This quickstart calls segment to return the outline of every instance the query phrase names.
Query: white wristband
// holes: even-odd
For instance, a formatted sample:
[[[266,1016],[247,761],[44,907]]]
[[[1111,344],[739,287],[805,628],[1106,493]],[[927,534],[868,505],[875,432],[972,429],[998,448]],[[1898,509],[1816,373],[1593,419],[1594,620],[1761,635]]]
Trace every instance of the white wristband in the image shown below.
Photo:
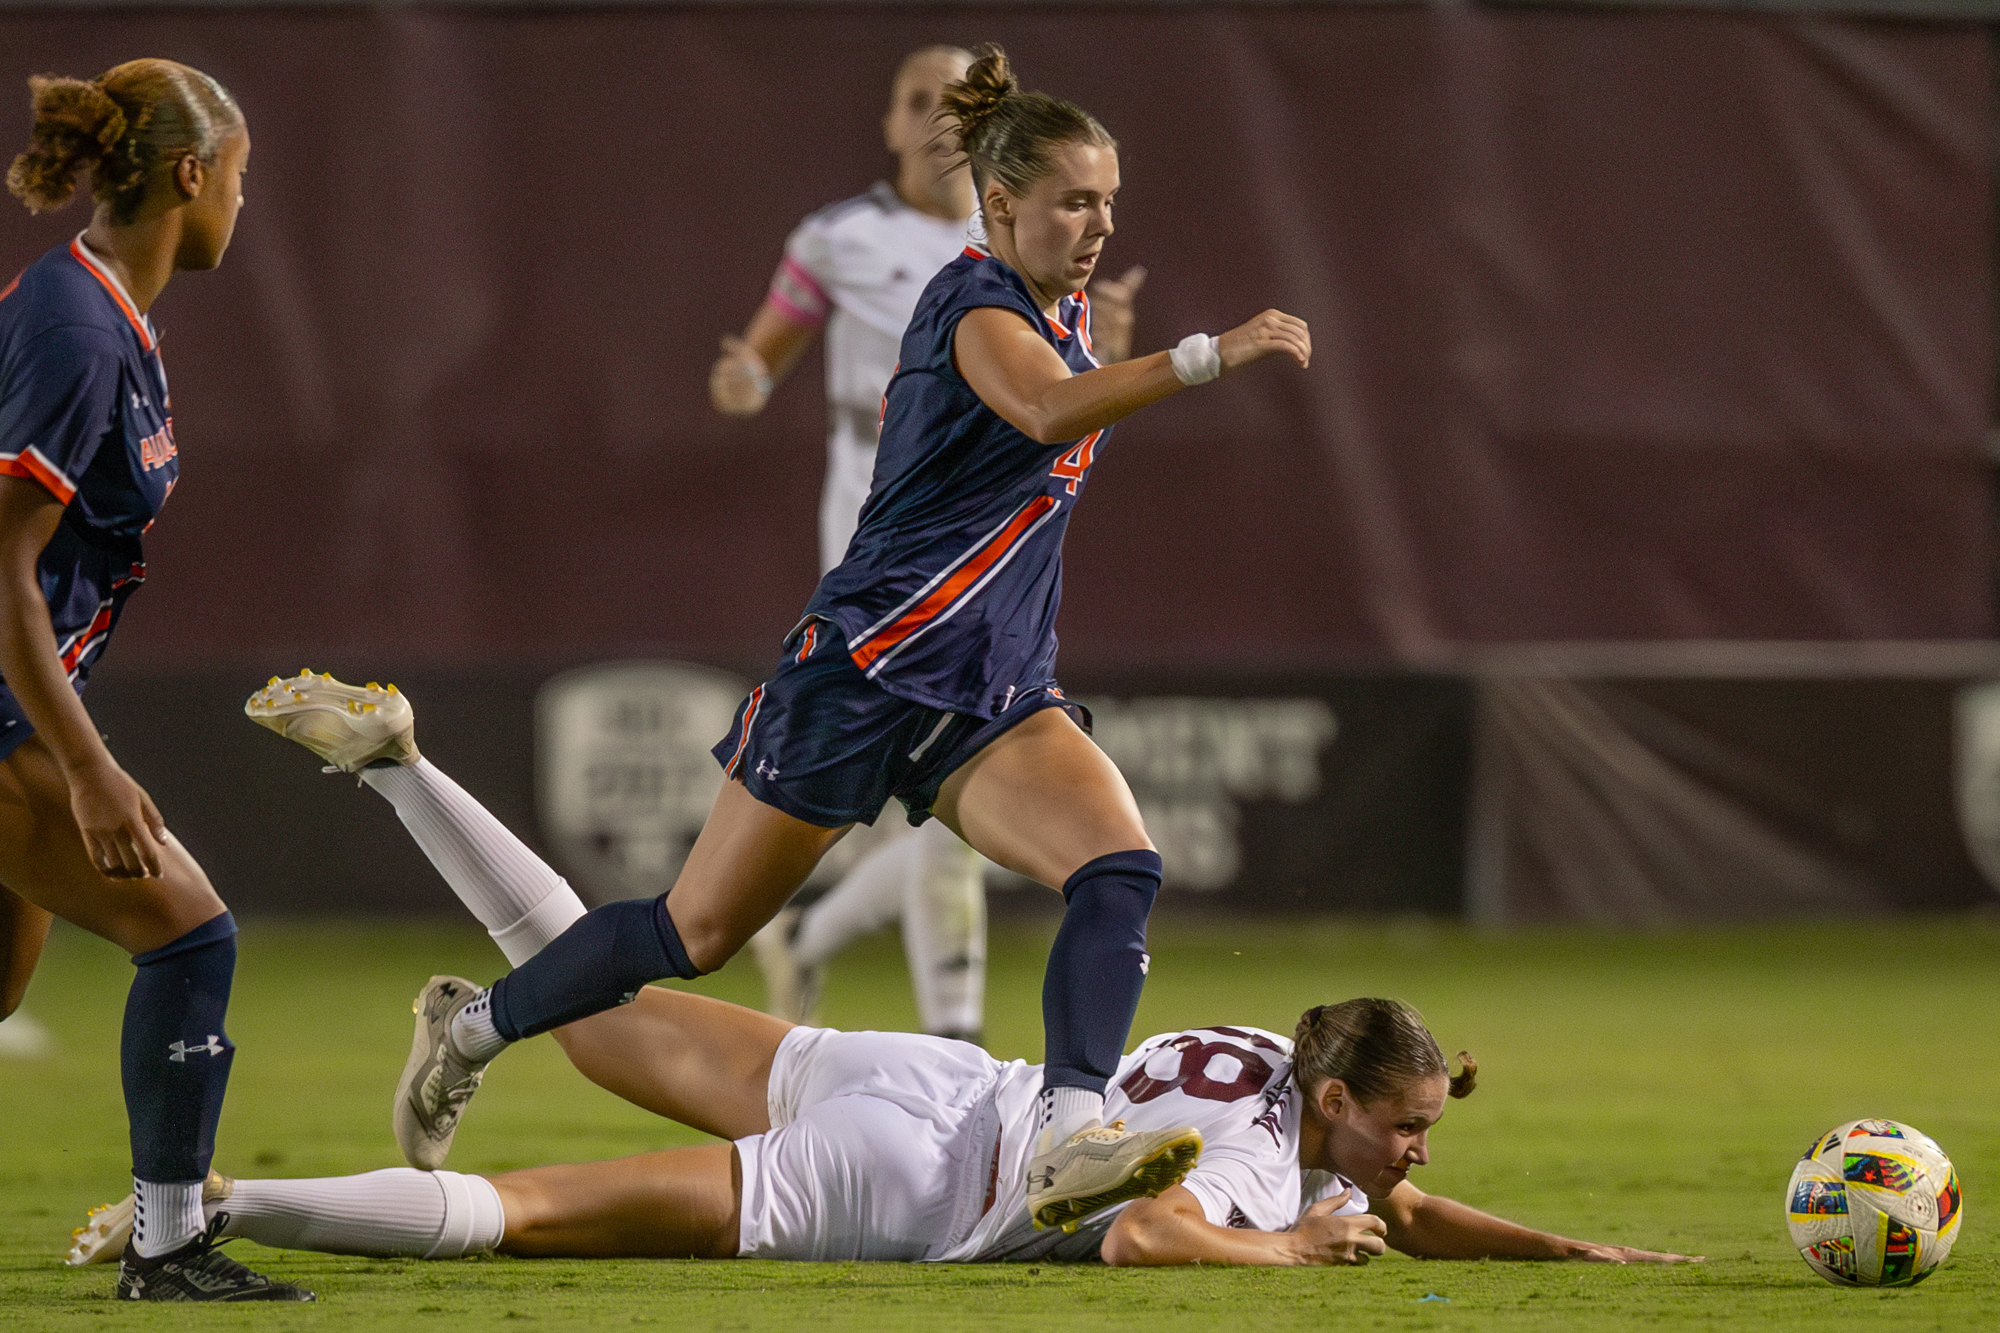
[[[1182,384],[1190,386],[1206,383],[1219,377],[1222,369],[1218,337],[1197,333],[1184,339],[1168,353],[1173,371]]]

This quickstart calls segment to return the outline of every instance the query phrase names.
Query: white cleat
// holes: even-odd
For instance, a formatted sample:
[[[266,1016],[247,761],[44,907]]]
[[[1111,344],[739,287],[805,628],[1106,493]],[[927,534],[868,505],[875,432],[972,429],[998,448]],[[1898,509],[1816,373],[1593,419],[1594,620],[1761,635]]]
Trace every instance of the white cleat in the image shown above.
[[[1051,1130],[1043,1130],[1027,1169],[1027,1201],[1036,1230],[1058,1227],[1072,1233],[1085,1217],[1136,1198],[1156,1196],[1184,1179],[1197,1163],[1203,1146],[1200,1133],[1191,1127],[1135,1132],[1125,1130],[1123,1120],[1088,1126],[1061,1145],[1054,1145]]]
[[[793,1023],[807,1024],[811,1021],[823,977],[822,968],[801,965],[792,947],[803,909],[788,906],[750,939],[752,952],[762,974],[767,996],[767,1012]]]
[[[412,1003],[416,1019],[411,1053],[396,1090],[392,1121],[394,1133],[406,1163],[420,1170],[435,1171],[443,1166],[469,1100],[478,1089],[489,1061],[473,1061],[460,1053],[449,1032],[457,1012],[479,995],[480,988],[461,977],[433,976]]]
[[[74,1230],[65,1261],[66,1266],[85,1266],[118,1262],[132,1236],[134,1220],[135,1196],[129,1193],[120,1203],[100,1206],[89,1211],[85,1225]],[[234,1180],[211,1170],[203,1184],[202,1198],[205,1205],[227,1199],[233,1191]]]
[[[411,765],[421,758],[414,740],[414,718],[410,703],[394,686],[371,683],[364,687],[347,685],[326,674],[305,670],[291,679],[273,678],[246,701],[245,712],[251,719],[320,755],[333,769],[354,774],[374,764]]]

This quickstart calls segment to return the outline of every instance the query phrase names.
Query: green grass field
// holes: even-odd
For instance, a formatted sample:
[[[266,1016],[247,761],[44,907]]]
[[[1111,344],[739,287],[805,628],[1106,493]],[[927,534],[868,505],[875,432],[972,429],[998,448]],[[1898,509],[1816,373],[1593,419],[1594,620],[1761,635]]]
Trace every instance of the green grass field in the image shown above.
[[[2000,1174],[2000,923],[1977,918],[1628,936],[1578,931],[1483,933],[1432,923],[1159,921],[1152,974],[1134,1035],[1216,1021],[1289,1028],[1306,1004],[1366,993],[1399,995],[1422,1007],[1446,1050],[1470,1047],[1482,1060],[1480,1091],[1447,1111],[1418,1184],[1543,1228],[1709,1257],[1689,1268],[1420,1262],[1393,1255],[1364,1269],[1274,1271],[657,1262],[372,1261],[264,1251],[239,1242],[241,1258],[319,1291],[320,1305],[200,1311],[115,1307],[110,1269],[64,1270],[59,1254],[86,1207],[125,1192],[125,1143],[116,1069],[117,1025],[130,968],[111,946],[60,928],[28,999],[63,1044],[50,1060],[0,1063],[0,1329],[186,1326],[459,1330],[492,1326],[882,1329],[1359,1329],[1965,1329],[2000,1326],[2000,1249],[1986,1186]],[[240,1047],[216,1164],[231,1175],[318,1175],[395,1165],[387,1099],[408,1046],[408,997],[433,970],[491,978],[501,959],[477,930],[430,924],[253,922],[246,926],[230,1031]],[[1951,1150],[1965,1185],[1968,1220],[1950,1263],[1921,1287],[1891,1292],[1837,1290],[1816,1279],[1786,1244],[1780,1201],[1792,1161],[1819,1130],[1863,1114],[1906,1119]],[[496,1065],[459,1138],[453,1167],[476,1171],[611,1156],[699,1140],[586,1085],[549,1041],[534,1040]],[[989,1037],[997,1054],[1039,1055],[1039,974],[1050,926],[1009,923],[996,928]],[[915,1016],[893,936],[859,947],[836,966],[823,1019],[839,1027],[909,1027]],[[731,999],[756,1000],[755,972],[742,959],[701,987]]]

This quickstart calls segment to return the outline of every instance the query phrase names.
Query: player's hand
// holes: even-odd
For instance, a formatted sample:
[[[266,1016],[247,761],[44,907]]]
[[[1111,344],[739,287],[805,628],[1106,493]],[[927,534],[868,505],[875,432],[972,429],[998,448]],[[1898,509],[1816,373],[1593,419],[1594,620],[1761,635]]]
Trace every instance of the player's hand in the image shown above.
[[[1676,1263],[1703,1262],[1703,1257],[1651,1251],[1631,1247],[1576,1241],[1566,1243],[1567,1258],[1587,1262],[1618,1263]]]
[[[1302,368],[1309,366],[1311,354],[1309,330],[1304,321],[1277,310],[1267,310],[1246,323],[1220,336],[1218,349],[1224,373],[1273,354],[1290,356]]]
[[[164,820],[146,792],[113,761],[107,760],[69,775],[72,811],[93,865],[110,878],[158,878],[163,871],[159,848],[168,841]]]
[[[753,416],[762,410],[771,392],[772,383],[768,368],[760,355],[744,339],[726,334],[721,340],[722,353],[712,368],[709,383],[711,402],[717,412],[734,416]]]
[[[1299,1263],[1317,1265],[1363,1265],[1386,1250],[1386,1225],[1382,1219],[1371,1214],[1338,1215],[1337,1210],[1345,1205],[1352,1192],[1347,1189],[1339,1195],[1320,1201],[1305,1211],[1290,1233],[1299,1246],[1297,1253]]]
[[[1116,279],[1106,279],[1093,283],[1091,289],[1091,333],[1096,352],[1102,364],[1113,364],[1130,358],[1135,317],[1135,298],[1147,275],[1144,266],[1134,266]]]

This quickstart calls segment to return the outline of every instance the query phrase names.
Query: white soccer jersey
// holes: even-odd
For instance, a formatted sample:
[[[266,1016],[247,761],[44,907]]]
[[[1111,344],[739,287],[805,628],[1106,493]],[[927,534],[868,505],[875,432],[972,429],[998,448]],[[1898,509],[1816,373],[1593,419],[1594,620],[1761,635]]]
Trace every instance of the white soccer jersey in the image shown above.
[[[1287,1231],[1308,1206],[1351,1186],[1331,1173],[1301,1170],[1298,1159],[1301,1101],[1291,1080],[1291,1040],[1254,1027],[1215,1027],[1151,1036],[1122,1060],[1107,1092],[1104,1116],[1137,1131],[1191,1125],[1203,1135],[1199,1164],[1184,1181],[1211,1224],[1273,1232]],[[998,1093],[1003,1129],[993,1205],[961,1246],[935,1258],[954,1261],[1094,1258],[1119,1208],[1092,1215],[1073,1233],[1034,1230],[1026,1205],[1026,1164],[1034,1146],[1033,1107],[1043,1081],[1040,1066],[1011,1066]],[[1369,1200],[1355,1187],[1341,1213],[1366,1213]]]
[[[787,1034],[772,1065],[769,1096],[772,1131],[737,1141],[742,1172],[740,1255],[758,1258],[964,1262],[1095,1258],[1117,1208],[1092,1216],[1074,1233],[1034,1230],[1026,1205],[1025,1178],[1043,1069],[1017,1061],[1002,1064],[972,1045],[916,1035],[799,1028]],[[1290,1228],[1308,1205],[1350,1186],[1335,1175],[1299,1169],[1299,1098],[1291,1082],[1290,1041],[1259,1029],[1219,1027],[1153,1036],[1123,1060],[1108,1092],[1106,1115],[1138,1130],[1193,1125],[1204,1135],[1204,1153],[1185,1183],[1213,1224],[1278,1232]],[[1355,1189],[1341,1212],[1365,1213],[1369,1200]]]
[[[907,205],[887,183],[878,183],[865,193],[814,213],[791,233],[769,297],[786,315],[806,326],[825,325],[826,387],[829,411],[829,468],[821,515],[823,569],[840,561],[871,483],[881,401],[898,362],[902,336],[921,293],[935,273],[964,249],[967,236],[966,222],[941,220]]]

